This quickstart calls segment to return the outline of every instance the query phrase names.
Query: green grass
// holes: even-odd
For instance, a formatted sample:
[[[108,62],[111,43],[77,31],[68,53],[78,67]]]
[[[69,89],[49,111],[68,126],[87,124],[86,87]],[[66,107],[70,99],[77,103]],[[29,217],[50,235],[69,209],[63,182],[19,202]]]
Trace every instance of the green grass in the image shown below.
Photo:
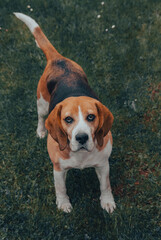
[[[66,240],[70,239],[115,240],[152,240],[160,239],[161,233],[161,213],[160,158],[161,100],[160,96],[161,62],[161,1],[153,0],[106,0],[102,6],[101,1],[91,0],[33,0],[29,1],[21,0],[0,0],[0,70],[0,102],[1,112],[0,116],[1,124],[0,133],[1,143],[0,160],[1,192],[0,239],[29,239]],[[72,170],[68,173],[67,184],[68,191],[74,210],[68,215],[56,209],[54,187],[52,173],[52,166],[46,150],[46,139],[40,140],[36,138],[37,117],[36,102],[36,90],[38,81],[44,69],[46,62],[44,55],[36,46],[33,37],[25,25],[13,16],[14,11],[22,12],[31,16],[38,22],[47,36],[61,54],[74,60],[82,66],[88,77],[90,84],[97,93],[102,101],[112,112],[115,118],[112,130],[114,141],[113,152],[110,161],[112,187],[117,206],[116,211],[110,216],[101,209],[99,201],[99,185],[94,169],[86,169],[82,171]],[[26,6],[30,4],[32,11]]]

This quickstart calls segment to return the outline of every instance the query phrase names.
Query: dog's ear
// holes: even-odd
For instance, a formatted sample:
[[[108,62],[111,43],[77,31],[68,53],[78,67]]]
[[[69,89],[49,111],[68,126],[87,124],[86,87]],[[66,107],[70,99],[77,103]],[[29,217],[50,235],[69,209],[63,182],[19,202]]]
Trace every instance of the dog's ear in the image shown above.
[[[103,139],[107,134],[110,130],[112,126],[114,118],[112,114],[107,107],[102,104],[103,103],[97,102],[96,105],[98,113],[99,120],[99,124],[97,129],[95,133],[97,141],[97,142],[100,147],[103,146]]]
[[[58,104],[54,109],[49,115],[45,122],[45,126],[49,133],[52,137],[59,145],[60,150],[63,151],[67,146],[67,144],[68,140],[67,135],[62,126],[61,121],[61,115],[62,105]]]

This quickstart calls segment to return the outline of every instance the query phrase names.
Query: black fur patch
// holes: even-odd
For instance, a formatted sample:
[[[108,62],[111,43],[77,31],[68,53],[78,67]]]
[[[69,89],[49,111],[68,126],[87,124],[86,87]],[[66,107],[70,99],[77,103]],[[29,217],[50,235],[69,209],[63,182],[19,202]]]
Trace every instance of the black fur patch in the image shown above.
[[[61,68],[62,72],[63,73],[59,75],[61,76],[55,77],[57,78],[53,77],[52,78],[52,74],[48,77],[47,82],[47,87],[50,94],[51,94],[55,87],[58,81],[59,81],[64,78],[68,76],[70,71],[67,66],[66,60],[61,60],[61,59],[57,61],[54,61],[52,64],[52,68],[54,68],[55,72],[57,68],[59,72]]]
[[[59,61],[55,62],[55,66],[56,65],[61,68],[63,69],[67,69],[67,65],[65,60],[57,60]]]
[[[50,94],[50,96],[52,92],[55,87],[57,82],[55,81],[53,80],[55,79],[51,79],[51,80],[47,82],[47,87]]]
[[[98,100],[98,98],[88,84],[88,82],[85,74],[81,71],[72,71],[73,67],[72,63],[69,61],[62,59],[55,61],[51,64],[54,69],[55,72],[57,68],[59,73],[60,71],[60,75],[56,77],[52,76],[52,74],[50,75],[48,80],[47,81],[47,86],[48,90],[51,95],[51,97],[49,107],[49,113],[54,109],[56,105],[65,99],[69,97],[87,96]],[[62,71],[59,70],[61,69]]]
[[[87,96],[98,100],[98,98],[96,95],[87,83],[85,79],[80,76],[80,75],[76,73],[72,75],[73,79],[71,82],[71,78],[69,81],[68,77],[65,77],[61,79],[62,80],[58,82],[54,91],[52,92],[49,107],[49,113],[54,109],[56,105],[65,99],[69,97],[72,97]]]

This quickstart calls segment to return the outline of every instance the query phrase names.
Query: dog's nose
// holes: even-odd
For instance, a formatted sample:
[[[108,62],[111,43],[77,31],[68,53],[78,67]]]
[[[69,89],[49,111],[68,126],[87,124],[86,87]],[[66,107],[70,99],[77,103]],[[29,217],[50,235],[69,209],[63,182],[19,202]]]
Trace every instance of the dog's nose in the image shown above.
[[[89,137],[88,136],[86,133],[78,133],[75,137],[77,142],[78,141],[81,145],[82,143],[82,145],[86,143]]]

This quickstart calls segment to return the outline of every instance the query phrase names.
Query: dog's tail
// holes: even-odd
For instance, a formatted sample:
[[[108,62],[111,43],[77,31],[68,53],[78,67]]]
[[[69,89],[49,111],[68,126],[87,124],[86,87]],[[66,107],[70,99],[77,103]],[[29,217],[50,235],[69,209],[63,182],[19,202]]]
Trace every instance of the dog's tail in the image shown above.
[[[47,60],[53,59],[59,57],[57,56],[61,56],[60,55],[53,46],[44,34],[39,26],[36,22],[35,20],[28,16],[24,14],[15,12],[16,13],[14,13],[16,17],[25,23],[33,35],[34,35],[37,46],[42,49],[42,50],[46,56]]]

